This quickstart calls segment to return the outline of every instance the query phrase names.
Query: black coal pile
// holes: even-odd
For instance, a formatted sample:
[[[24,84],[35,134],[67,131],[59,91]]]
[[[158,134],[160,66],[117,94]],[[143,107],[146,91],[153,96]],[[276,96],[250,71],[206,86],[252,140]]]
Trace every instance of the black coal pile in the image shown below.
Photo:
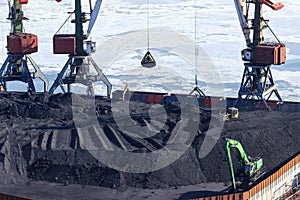
[[[85,97],[72,94],[40,94],[34,95],[26,93],[2,93],[0,98],[0,183],[8,183],[29,182],[33,180],[38,180],[68,184],[92,185],[123,189],[127,187],[152,188],[164,188],[208,182],[230,182],[230,176],[224,149],[224,138],[231,138],[241,142],[247,154],[254,157],[259,156],[263,158],[266,170],[271,170],[300,150],[300,112],[266,111],[254,111],[240,112],[239,120],[230,120],[225,122],[222,133],[219,137],[207,135],[207,131],[214,117],[209,110],[176,103],[172,103],[162,106],[147,104],[133,101],[129,103],[98,98],[92,101]],[[176,139],[173,132],[187,134],[190,127],[194,127],[196,123],[195,135],[188,142],[189,146],[184,153],[174,162],[164,168],[152,171],[133,173],[134,169],[121,171],[116,168],[110,167],[92,154],[88,149],[93,149],[98,131],[104,134],[105,138],[101,140],[105,148],[109,148],[109,143],[124,151],[135,153],[151,153],[162,149],[172,140]],[[203,158],[199,152],[207,136],[216,141],[211,151]],[[140,131],[139,127],[158,130],[155,135]],[[187,122],[184,118],[183,110],[191,116]],[[133,130],[145,137],[137,137],[129,132]],[[82,140],[82,137],[88,135],[89,140]],[[179,122],[183,128],[178,130]],[[123,130],[125,126],[131,127],[127,130]],[[158,119],[166,121],[162,124]],[[96,119],[97,127],[93,125]],[[112,155],[111,160],[117,159]]]

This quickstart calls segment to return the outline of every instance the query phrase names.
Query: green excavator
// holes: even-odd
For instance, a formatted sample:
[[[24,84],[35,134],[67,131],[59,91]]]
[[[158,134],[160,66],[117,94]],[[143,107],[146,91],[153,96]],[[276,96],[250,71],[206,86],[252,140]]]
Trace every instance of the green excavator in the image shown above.
[[[232,182],[232,186],[234,191],[237,191],[237,188],[236,177],[240,177],[243,178],[243,184],[241,185],[247,184],[247,185],[251,182],[253,182],[263,175],[263,169],[262,171],[263,166],[263,162],[262,158],[252,158],[246,154],[240,142],[237,141],[232,139],[226,139],[225,142],[225,150],[230,170]],[[234,170],[234,167],[232,161],[231,152],[231,148],[236,148],[238,151],[240,158],[239,162],[234,166],[236,166],[236,170]]]

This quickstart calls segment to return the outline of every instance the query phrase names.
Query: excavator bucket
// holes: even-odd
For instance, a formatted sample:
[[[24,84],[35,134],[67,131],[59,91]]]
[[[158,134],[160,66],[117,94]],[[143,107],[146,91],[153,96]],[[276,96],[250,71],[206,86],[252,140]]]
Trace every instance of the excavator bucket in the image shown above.
[[[156,62],[153,57],[149,51],[147,51],[147,52],[143,58],[141,62],[141,65],[146,68],[151,68],[156,66]]]

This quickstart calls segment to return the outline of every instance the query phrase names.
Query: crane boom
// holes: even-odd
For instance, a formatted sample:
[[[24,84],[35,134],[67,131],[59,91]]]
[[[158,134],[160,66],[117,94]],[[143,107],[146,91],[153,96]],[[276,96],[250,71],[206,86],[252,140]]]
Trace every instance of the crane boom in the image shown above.
[[[25,4],[25,2],[20,2],[20,0],[13,0],[13,4],[12,5],[10,0],[8,1],[9,9],[9,18],[11,21],[11,34],[18,33],[22,33],[23,31],[23,23],[22,21],[24,17],[23,14],[22,8],[22,4]]]
[[[97,0],[94,7],[91,12],[90,16],[90,20],[89,25],[87,31],[87,38],[88,38],[95,23],[97,18],[98,14],[99,13],[102,2],[102,0]]]
[[[276,3],[274,3],[269,0],[259,0],[259,2],[266,5],[274,10],[279,10],[285,6],[280,2]]]
[[[247,46],[250,47],[252,44],[257,45],[261,42],[263,42],[263,38],[262,31],[263,27],[262,22],[263,17],[262,16],[262,4],[266,5],[274,10],[279,10],[285,6],[282,3],[278,2],[279,3],[274,3],[269,0],[254,0],[256,1],[244,0],[234,0],[236,10],[240,24],[242,30],[244,35]],[[249,4],[254,2],[255,6],[255,16],[253,20],[248,19],[249,13],[248,14],[249,8]],[[250,35],[250,30],[252,29],[254,30],[253,34],[253,38],[251,42]],[[251,21],[253,25],[253,26],[247,22]],[[246,14],[244,11],[245,6],[246,7]],[[245,1],[245,5],[244,5],[243,1],[244,2]]]
[[[251,42],[250,37],[249,27],[248,26],[247,21],[244,14],[243,9],[244,8],[242,2],[242,0],[234,0],[235,5],[238,16],[238,17],[240,24],[241,27],[246,41],[247,46],[250,45]]]

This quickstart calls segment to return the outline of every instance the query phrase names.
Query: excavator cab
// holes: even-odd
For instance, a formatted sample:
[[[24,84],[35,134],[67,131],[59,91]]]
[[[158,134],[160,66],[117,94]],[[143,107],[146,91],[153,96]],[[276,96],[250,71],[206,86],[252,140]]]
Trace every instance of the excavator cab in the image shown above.
[[[254,169],[253,164],[254,163],[247,163],[246,165],[245,163],[244,171],[245,175],[250,176],[252,174],[253,174]]]
[[[237,164],[236,170],[235,172],[236,176],[243,177],[248,176],[246,177],[251,177],[249,176],[253,175],[253,174],[255,167],[254,169],[254,164],[252,162],[244,163],[245,161],[241,159]]]

